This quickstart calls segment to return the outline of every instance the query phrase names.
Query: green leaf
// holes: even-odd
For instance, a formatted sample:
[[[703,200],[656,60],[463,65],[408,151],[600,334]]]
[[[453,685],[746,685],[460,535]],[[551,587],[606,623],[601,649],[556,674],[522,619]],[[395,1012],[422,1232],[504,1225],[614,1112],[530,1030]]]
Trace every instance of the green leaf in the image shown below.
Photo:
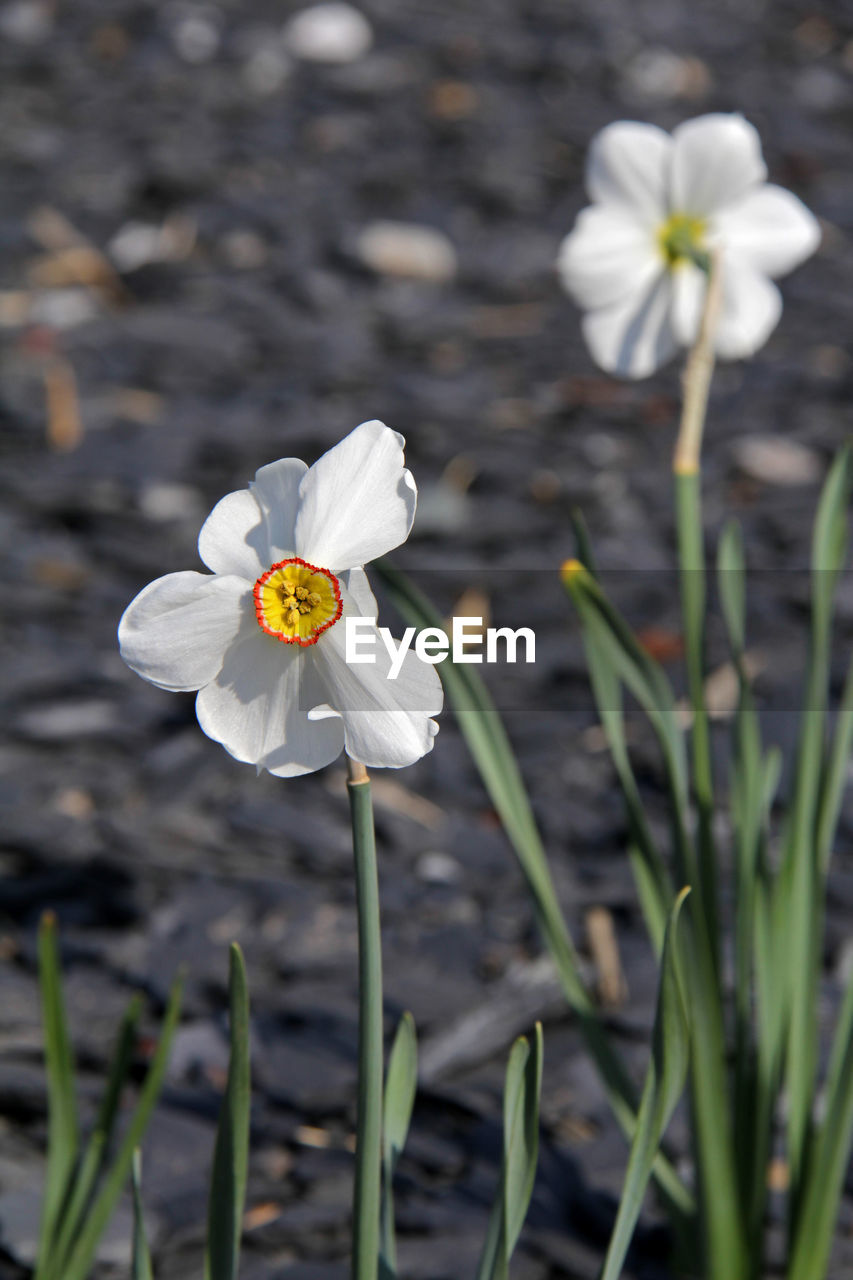
[[[626,805],[631,837],[629,849],[636,884],[648,932],[656,953],[661,953],[667,915],[667,905],[672,896],[671,878],[650,829],[629,755],[626,738],[620,682],[606,652],[598,647],[585,635],[585,651],[594,698]]]
[[[656,1155],[673,1111],[683,1090],[688,1069],[690,1034],[677,930],[679,915],[690,888],[684,888],[675,900],[667,924],[661,963],[661,972],[653,1036],[653,1048],[639,1112],[637,1130],[631,1149],[626,1176],[616,1220],[600,1280],[618,1280],[640,1213]]]
[[[138,1148],[134,1152],[132,1164],[132,1181],[134,1216],[134,1224],[131,1280],[153,1280],[152,1265],[145,1232],[144,1216],[141,1198],[141,1154]]]
[[[116,1156],[86,1217],[67,1263],[63,1267],[61,1280],[86,1280],[100,1239],[131,1172],[133,1153],[140,1144],[159,1094],[166,1071],[172,1040],[180,1012],[182,983],[179,978],[172,986],[160,1034],[158,1046],[145,1077],[138,1101]]]
[[[394,1230],[393,1181],[396,1165],[406,1141],[416,1094],[417,1082],[417,1042],[415,1024],[411,1013],[405,1012],[399,1024],[388,1063],[383,1103],[383,1136],[382,1151],[383,1173],[383,1193],[381,1217],[381,1259],[386,1276],[396,1275],[396,1250]]]
[[[846,560],[848,532],[847,511],[850,487],[850,449],[845,449],[837,456],[824,485],[816,516],[812,546],[812,609],[810,650],[794,784],[794,794],[783,858],[782,881],[786,894],[786,973],[789,1011],[787,1067],[788,1121],[788,1154],[792,1189],[789,1203],[794,1214],[810,1138],[812,1105],[817,1065],[817,1032],[816,1015],[823,900],[822,852],[818,848],[819,804],[822,790],[831,643],[831,627],[836,583]]]
[[[511,1049],[507,1068],[504,1095],[504,1151],[500,1182],[490,1217],[476,1280],[506,1280],[510,1259],[522,1227],[534,1186],[538,1153],[538,1122],[542,1072],[543,1046],[541,1024],[537,1023],[532,1046],[524,1036],[516,1040]]]
[[[41,920],[38,937],[39,980],[44,1031],[48,1102],[48,1147],[45,1192],[40,1231],[38,1275],[42,1272],[49,1259],[62,1208],[68,1195],[78,1150],[79,1134],[75,1096],[73,1055],[67,1027],[58,947],[56,918],[53,912],[45,912]]]
[[[209,1201],[205,1271],[206,1280],[237,1280],[240,1244],[247,1178],[251,1087],[250,1072],[248,987],[244,962],[240,949],[235,942],[230,949],[229,972],[230,1033],[229,1071],[217,1129]]]
[[[581,978],[574,946],[563,916],[530,802],[501,718],[481,677],[472,665],[456,665],[447,659],[438,668],[446,692],[484,785],[512,845],[534,901],[539,925],[557,970],[565,996],[578,1017],[579,1024],[603,1082],[614,1115],[629,1139],[634,1133],[636,1100],[632,1083],[612,1047],[597,1012]],[[373,562],[394,604],[407,624],[419,627],[444,627],[442,616],[403,573],[382,560]],[[655,1176],[673,1212],[688,1216],[694,1209],[693,1197],[663,1154],[656,1163]]]
[[[44,1268],[45,1275],[61,1280],[64,1265],[79,1234],[90,1205],[98,1179],[102,1172],[117,1116],[122,1087],[129,1071],[142,1004],[140,996],[134,996],[129,1003],[121,1023],[107,1078],[107,1083],[94,1128],[78,1166],[74,1170],[56,1229],[52,1246]]]
[[[836,1220],[853,1138],[853,978],[849,978],[834,1042],[827,1077],[824,1117],[817,1132],[801,1184],[798,1210],[793,1224],[791,1258],[787,1280],[825,1280]]]
[[[745,647],[745,604],[746,600],[745,565],[741,529],[736,521],[729,521],[723,528],[718,544],[717,581],[720,600],[730,642],[737,658],[741,656]]]
[[[684,883],[694,883],[697,878],[695,855],[687,835],[689,813],[687,783],[687,766],[682,733],[677,719],[675,699],[665,673],[642,647],[624,620],[608,599],[599,585],[579,561],[571,561],[562,567],[562,580],[578,611],[584,631],[587,653],[594,652],[597,671],[605,663],[638,701],[654,730],[662,751],[673,812],[676,862],[676,874]]]
[[[504,1096],[504,1173],[503,1178],[504,1232],[503,1246],[504,1262],[507,1267],[522,1228],[534,1186],[538,1153],[539,1127],[539,1104],[541,1089],[543,1058],[543,1041],[541,1023],[536,1023],[532,1045],[521,1037],[513,1046],[508,1064]]]
[[[853,749],[853,659],[849,665],[821,790],[817,827],[817,848],[819,868],[823,878],[827,875],[847,780],[850,756]]]

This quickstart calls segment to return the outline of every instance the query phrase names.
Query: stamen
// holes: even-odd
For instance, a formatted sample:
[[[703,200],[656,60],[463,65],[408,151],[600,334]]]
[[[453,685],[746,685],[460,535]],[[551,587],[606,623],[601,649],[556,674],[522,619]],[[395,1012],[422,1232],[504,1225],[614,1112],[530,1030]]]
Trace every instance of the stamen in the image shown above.
[[[328,570],[312,565],[297,556],[272,565],[255,583],[253,593],[258,624],[267,634],[285,643],[294,643],[304,647],[314,644],[322,633],[339,620],[343,609],[339,580]]]
[[[705,271],[708,266],[708,255],[705,237],[706,231],[706,223],[704,219],[686,214],[672,214],[661,227],[658,233],[658,243],[669,268],[672,269],[686,262],[692,262]]]

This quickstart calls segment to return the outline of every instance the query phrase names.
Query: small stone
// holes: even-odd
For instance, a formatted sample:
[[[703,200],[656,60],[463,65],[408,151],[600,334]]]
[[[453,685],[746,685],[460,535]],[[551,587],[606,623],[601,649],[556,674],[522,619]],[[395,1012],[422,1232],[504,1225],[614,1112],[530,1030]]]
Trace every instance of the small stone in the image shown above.
[[[170,32],[173,45],[177,53],[185,62],[198,65],[210,61],[218,50],[221,37],[221,17],[218,10],[210,6],[194,6],[180,10]]]
[[[53,6],[43,0],[17,0],[17,2],[5,5],[0,13],[0,35],[18,44],[29,45],[38,44],[49,36],[52,26]]]
[[[273,45],[257,47],[248,57],[243,67],[243,78],[249,90],[259,96],[267,96],[276,93],[286,81],[290,72],[291,64],[284,53]]]
[[[84,288],[68,288],[64,289],[47,289],[34,295],[29,315],[30,323],[41,324],[55,330],[68,330],[93,319],[99,312],[92,292]]]
[[[378,221],[367,226],[358,237],[357,252],[365,265],[380,274],[440,283],[449,282],[455,276],[457,263],[454,246],[442,232],[426,226],[388,221]]]
[[[193,517],[200,511],[200,498],[197,490],[190,486],[178,483],[153,482],[142,490],[139,500],[139,506],[143,515],[153,522],[166,522]]]
[[[706,94],[711,84],[711,77],[707,66],[697,58],[681,56],[666,48],[646,48],[637,53],[630,61],[625,72],[625,87],[640,99],[650,101],[664,101],[682,99],[698,99]]]
[[[108,244],[108,254],[120,272],[130,273],[152,263],[179,260],[187,256],[191,252],[195,242],[196,228],[192,218],[175,217],[160,225],[131,221],[122,226]]]
[[[444,852],[434,851],[422,854],[419,858],[416,865],[416,874],[421,881],[431,884],[444,884],[448,885],[458,883],[461,877],[461,866],[457,860]]]
[[[294,56],[307,61],[335,64],[344,64],[358,60],[372,45],[372,30],[366,18],[354,7],[345,3],[321,3],[296,13],[285,25],[282,34],[286,49]]]
[[[108,246],[108,254],[119,270],[123,272],[131,272],[158,259],[160,255],[159,247],[161,230],[159,226],[137,222],[130,222],[123,226],[111,240]]]
[[[732,448],[736,464],[741,471],[753,479],[768,484],[779,486],[796,486],[816,483],[822,476],[824,468],[820,456],[813,450],[795,441],[772,435],[753,435],[743,437],[735,441]]]
[[[255,232],[245,229],[236,229],[223,236],[220,243],[223,254],[229,265],[239,270],[250,270],[262,267],[267,260],[267,247],[262,238]]]
[[[92,699],[54,704],[30,709],[21,715],[17,725],[26,736],[37,741],[50,742],[72,741],[85,736],[101,736],[114,730],[118,723],[118,709],[114,703]]]

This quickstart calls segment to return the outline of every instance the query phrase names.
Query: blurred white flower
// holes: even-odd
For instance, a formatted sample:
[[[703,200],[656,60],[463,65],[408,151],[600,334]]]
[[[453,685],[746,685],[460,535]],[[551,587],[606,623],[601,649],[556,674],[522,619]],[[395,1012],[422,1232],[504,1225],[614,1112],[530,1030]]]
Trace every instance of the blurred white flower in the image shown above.
[[[559,250],[558,271],[565,287],[585,313],[582,329],[594,359],[607,371],[634,378],[648,376],[682,346],[690,346],[696,338],[704,298],[705,274],[697,264],[711,249],[718,253],[721,275],[721,306],[716,335],[716,353],[725,358],[746,357],[762,346],[779,320],[783,302],[772,278],[787,274],[815,251],[820,239],[819,224],[798,198],[781,188],[767,183],[758,132],[739,114],[710,114],[680,124],[671,135],[648,123],[618,122],[605,127],[592,141],[587,166],[587,190],[594,204],[583,210]]]
[[[260,469],[249,488],[226,495],[210,513],[199,535],[199,555],[213,574],[190,571],[170,574],[149,584],[128,607],[118,627],[122,657],[135,672],[159,687],[174,691],[198,690],[196,710],[201,729],[236,758],[283,777],[314,771],[333,761],[345,749],[352,758],[373,767],[402,767],[431,750],[443,697],[438,673],[409,650],[396,680],[386,678],[391,661],[385,644],[375,643],[376,664],[347,665],[344,620],[349,614],[376,619],[377,607],[362,565],[406,541],[414,518],[418,490],[404,463],[403,437],[376,420],[362,424],[309,468],[297,458],[282,459]]]

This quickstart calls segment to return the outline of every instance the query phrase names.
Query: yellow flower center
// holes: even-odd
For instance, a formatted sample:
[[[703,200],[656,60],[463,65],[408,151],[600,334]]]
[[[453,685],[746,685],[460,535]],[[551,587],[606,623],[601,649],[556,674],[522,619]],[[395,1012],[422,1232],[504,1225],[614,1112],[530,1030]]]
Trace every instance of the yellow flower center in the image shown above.
[[[657,236],[660,249],[669,268],[674,268],[686,262],[692,262],[702,267],[703,260],[707,260],[706,223],[704,219],[686,214],[672,214],[660,228]]]
[[[343,608],[339,580],[328,570],[312,565],[296,556],[273,565],[256,582],[253,590],[257,621],[262,630],[280,641],[305,646],[314,644],[322,633],[340,619]]]

